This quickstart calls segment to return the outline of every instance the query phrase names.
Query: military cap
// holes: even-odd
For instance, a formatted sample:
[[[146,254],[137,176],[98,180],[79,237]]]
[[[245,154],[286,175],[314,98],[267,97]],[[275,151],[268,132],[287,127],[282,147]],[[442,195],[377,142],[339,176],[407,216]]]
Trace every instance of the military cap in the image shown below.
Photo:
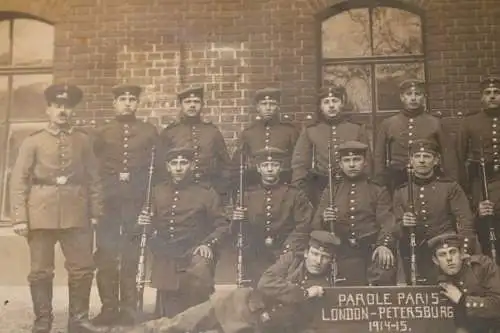
[[[309,246],[313,247],[321,251],[325,251],[333,254],[336,246],[340,245],[341,241],[335,234],[327,231],[321,230],[315,230],[311,232],[309,242]]]
[[[409,89],[413,89],[420,90],[425,92],[425,82],[421,80],[415,79],[410,79],[402,82],[399,87],[400,87],[400,92],[403,93]]]
[[[481,90],[482,91],[487,88],[499,88],[500,90],[500,78],[491,76],[485,78],[480,82]]]
[[[49,104],[54,102],[61,103],[69,107],[73,107],[77,105],[81,100],[83,96],[83,93],[81,89],[74,85],[58,84],[53,84],[44,90],[44,94],[46,99]]]
[[[429,247],[433,252],[437,250],[442,248],[455,247],[460,248],[464,245],[464,241],[463,237],[455,233],[446,233],[439,235],[432,238],[427,241]]]
[[[439,154],[440,150],[439,146],[435,141],[426,139],[417,139],[419,140],[415,140],[411,146],[411,149],[412,153],[421,152],[429,152],[435,154]]]
[[[337,150],[340,156],[357,155],[365,155],[367,150],[368,150],[368,145],[358,141],[347,141],[345,142],[344,142],[339,145]]]
[[[178,93],[178,100],[181,101],[186,98],[191,97],[198,97],[203,100],[204,90],[204,88],[200,86],[196,86],[198,87],[190,87],[186,89],[185,89]]]
[[[122,95],[126,95],[129,94],[134,96],[138,99],[142,91],[142,89],[140,86],[128,84],[125,84],[121,85],[113,86],[112,91],[114,98],[116,98]]]
[[[257,164],[266,161],[280,161],[280,162],[286,159],[287,155],[287,154],[284,150],[278,149],[280,148],[266,146],[264,149],[261,149],[255,152],[254,151],[253,157]]]
[[[194,151],[194,149],[190,147],[176,147],[169,150],[165,153],[165,159],[167,162],[175,158],[180,157],[187,158],[185,159],[191,160],[193,159]]]
[[[319,93],[319,98],[320,100],[327,97],[335,97],[340,99],[345,102],[347,99],[347,94],[346,89],[342,86],[336,85],[332,85],[334,86],[322,87]]]
[[[255,102],[257,103],[263,100],[274,100],[278,102],[280,102],[281,96],[281,92],[279,89],[273,88],[268,88],[270,87],[262,89],[256,91],[255,98]]]

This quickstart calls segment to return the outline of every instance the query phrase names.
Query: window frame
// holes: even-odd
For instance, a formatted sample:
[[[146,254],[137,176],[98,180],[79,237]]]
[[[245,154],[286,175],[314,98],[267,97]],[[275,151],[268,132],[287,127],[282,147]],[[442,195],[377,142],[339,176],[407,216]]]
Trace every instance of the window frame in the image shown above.
[[[0,226],[9,224],[11,220],[10,213],[4,209],[9,194],[7,185],[9,164],[14,162],[10,160],[10,144],[9,140],[13,134],[15,129],[20,128],[45,124],[46,120],[23,118],[12,118],[13,96],[13,91],[14,77],[18,75],[52,75],[53,81],[54,69],[54,61],[48,66],[41,66],[19,65],[14,64],[14,21],[21,19],[31,20],[47,24],[54,28],[53,32],[55,37],[55,27],[54,23],[39,17],[25,13],[8,11],[0,11],[0,22],[8,21],[9,27],[9,34],[8,38],[9,46],[8,52],[9,62],[7,65],[0,65],[0,75],[7,78],[6,94],[7,94],[6,108],[4,116],[0,118],[0,129],[4,131],[0,140],[0,144],[3,144],[3,149],[4,157],[0,165]],[[54,41],[52,58],[54,59],[55,45]]]
[[[385,118],[399,112],[399,110],[383,110],[381,113],[378,107],[378,89],[375,65],[383,64],[422,63],[424,67],[424,80],[429,83],[427,48],[425,27],[426,27],[426,18],[425,11],[416,5],[395,0],[350,0],[348,1],[343,1],[327,8],[315,15],[316,57],[317,70],[316,77],[316,90],[319,91],[323,84],[323,71],[325,66],[330,65],[369,65],[372,73],[370,79],[371,107],[371,111],[366,113],[356,112],[351,114],[357,118],[370,118],[370,122],[373,130],[373,139],[374,141],[377,130],[377,119],[381,117]],[[373,33],[373,26],[372,13],[373,9],[379,7],[388,7],[405,11],[419,16],[421,23],[422,55],[369,56],[359,57],[323,58],[323,50],[322,27],[323,22],[334,16],[349,10],[360,9],[369,9],[370,33]],[[427,111],[431,112],[431,105],[427,98]],[[373,37],[371,41],[373,48]]]

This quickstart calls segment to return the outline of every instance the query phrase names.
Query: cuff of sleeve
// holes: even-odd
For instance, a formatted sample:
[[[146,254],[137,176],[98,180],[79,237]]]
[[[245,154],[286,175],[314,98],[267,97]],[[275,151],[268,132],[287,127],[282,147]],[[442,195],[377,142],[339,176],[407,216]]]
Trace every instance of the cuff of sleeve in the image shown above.
[[[217,245],[218,241],[218,240],[219,239],[215,238],[209,241],[204,245],[206,245],[211,248],[213,248]]]
[[[465,307],[467,310],[479,308],[484,308],[485,306],[484,301],[481,297],[473,296],[464,296],[463,294],[462,298],[464,298]]]

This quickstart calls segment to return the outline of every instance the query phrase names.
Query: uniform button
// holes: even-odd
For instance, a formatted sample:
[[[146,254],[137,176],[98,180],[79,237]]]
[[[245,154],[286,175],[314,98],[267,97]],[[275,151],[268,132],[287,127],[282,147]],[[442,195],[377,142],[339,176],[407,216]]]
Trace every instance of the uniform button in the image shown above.
[[[420,194],[419,196],[420,198],[424,198],[424,194]]]
[[[123,154],[125,155],[123,156],[128,156],[128,152],[126,151],[125,150]]]
[[[333,126],[331,127],[333,131],[334,130],[336,129],[336,126]]]
[[[334,137],[333,142],[337,142],[337,139],[335,138]]]
[[[175,222],[172,218],[169,222],[172,224]]]
[[[270,140],[269,139],[265,139],[265,143],[268,144]]]
[[[409,120],[410,123],[413,123],[414,121],[413,117],[412,119],[411,117]]]
[[[492,134],[495,135],[498,133],[496,131],[492,131]]]
[[[492,140],[495,144],[497,142],[497,138],[493,138]]]
[[[495,128],[497,127],[497,124],[492,124],[492,127]]]
[[[169,228],[170,231],[174,231],[176,229],[172,226],[170,227]]]
[[[266,225],[270,225],[271,222],[268,220],[266,221]]]
[[[356,186],[356,184],[352,183],[351,186],[353,188],[357,187]]]
[[[124,148],[128,148],[129,146],[126,142],[123,146]]]
[[[421,211],[422,214],[426,214],[428,212],[424,209],[422,210]]]
[[[126,142],[130,139],[128,137],[124,137],[123,141],[124,139],[124,142]]]
[[[429,228],[429,225],[427,224],[424,225],[425,228]]]
[[[499,118],[495,117],[494,116],[493,121],[497,122],[499,120],[497,119]]]
[[[356,219],[354,218],[356,217],[352,215],[351,214],[349,218],[352,220]]]
[[[124,128],[129,128],[129,124],[124,124]]]
[[[175,201],[178,201],[178,198],[176,197],[175,196],[173,200]]]
[[[493,145],[493,148],[496,149],[498,148],[498,145]]]
[[[408,132],[410,133],[408,134],[410,137],[414,135],[413,134],[412,132]]]
[[[409,130],[415,129],[414,128],[414,126],[410,125],[409,124],[409,128],[408,126]]]
[[[466,287],[465,289],[464,287],[463,292],[466,293],[468,289]]]
[[[171,214],[173,216],[175,216],[176,215],[174,211],[172,211]]]
[[[172,205],[172,208],[175,209],[177,207],[174,203],[174,205]]]
[[[173,193],[177,195],[178,194],[180,193],[176,190],[176,191]]]
[[[356,225],[353,223],[352,222],[351,227],[354,227]]]
[[[350,203],[355,203],[355,201],[356,200],[352,199],[351,198]]]
[[[267,210],[271,210],[272,206],[271,205],[267,205],[266,208]]]
[[[355,194],[355,191],[350,191],[351,196],[352,195]]]
[[[425,189],[426,188],[422,187],[421,186],[420,191],[424,191]]]
[[[128,162],[127,158],[126,160],[125,158],[123,161],[123,164],[127,164]]]
[[[337,149],[338,147],[338,145],[336,143],[334,146],[334,149]]]
[[[271,228],[267,227],[264,229],[268,232],[271,230],[269,229]]]
[[[128,135],[129,133],[128,129],[127,131],[126,129],[124,132],[125,135]]]
[[[337,134],[334,130],[334,132],[332,132],[332,135],[336,135]]]
[[[350,207],[350,211],[354,211],[355,209],[355,207]]]
[[[269,197],[267,197],[266,200],[267,202],[271,202],[272,199]]]
[[[408,143],[410,145],[414,144],[413,143],[413,140],[409,140]]]

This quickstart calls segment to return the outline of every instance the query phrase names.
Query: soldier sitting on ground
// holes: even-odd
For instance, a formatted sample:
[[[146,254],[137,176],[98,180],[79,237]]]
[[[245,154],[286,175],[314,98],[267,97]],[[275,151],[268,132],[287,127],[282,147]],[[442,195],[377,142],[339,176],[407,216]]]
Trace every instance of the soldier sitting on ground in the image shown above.
[[[330,268],[336,246],[340,240],[332,233],[317,230],[311,233],[308,248],[304,253],[296,252],[289,252],[283,256],[263,274],[256,289],[248,288],[239,288],[218,297],[213,297],[209,300],[191,308],[170,319],[164,318],[144,323],[134,328],[112,328],[109,333],[146,333],[161,332],[168,333],[201,332],[238,333],[265,332],[302,332],[306,330],[315,309],[314,305],[324,295],[325,287],[331,286],[331,276]]]
[[[443,289],[442,294],[450,300],[455,306],[455,321],[459,333],[489,333],[500,332],[500,271],[490,258],[484,255],[467,255],[463,246],[463,238],[457,234],[447,233],[434,237],[427,242],[432,252],[432,260],[439,270],[438,284]]]

